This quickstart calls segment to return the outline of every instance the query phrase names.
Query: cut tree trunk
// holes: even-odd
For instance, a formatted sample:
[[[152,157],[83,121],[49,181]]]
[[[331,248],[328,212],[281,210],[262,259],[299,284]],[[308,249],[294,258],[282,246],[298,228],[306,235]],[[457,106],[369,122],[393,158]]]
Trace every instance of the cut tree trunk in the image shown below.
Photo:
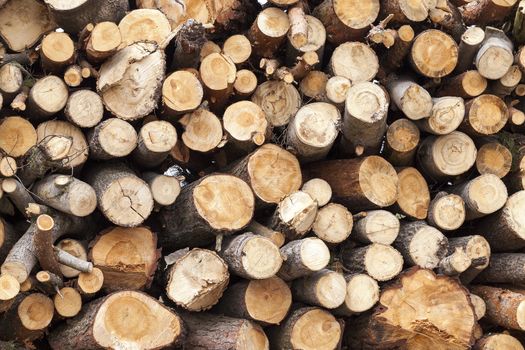
[[[451,254],[445,257],[439,262],[438,271],[441,274],[451,276],[457,276],[468,269],[471,265],[472,262],[467,253],[460,249],[458,249]]]
[[[439,192],[429,204],[427,220],[428,224],[437,228],[442,231],[453,231],[461,227],[465,221],[466,213],[465,203],[461,197],[455,194],[449,194],[445,192]]]
[[[330,75],[318,70],[313,70],[308,72],[302,79],[299,84],[299,90],[302,94],[304,99],[308,100],[321,101],[326,100],[326,85]],[[294,79],[294,74],[288,73],[286,69],[284,71],[284,77],[279,76],[284,68],[280,67],[276,72],[278,78],[286,82],[292,83]]]
[[[469,283],[482,271],[488,266],[491,255],[491,248],[486,239],[478,235],[471,235],[473,236],[468,236],[449,239],[449,253],[459,250],[466,252],[471,261],[471,266],[460,275],[460,280],[465,284]]]
[[[283,246],[285,242],[285,235],[281,232],[273,230],[259,223],[254,220],[246,227],[247,232],[249,232],[265,237],[269,239],[279,248]]]
[[[304,192],[308,193],[317,203],[318,207],[322,207],[326,205],[330,200],[332,196],[332,191],[330,185],[325,180],[314,178],[304,183],[301,189]]]
[[[126,290],[137,290],[148,288],[153,280],[153,276],[157,267],[157,262],[160,257],[160,250],[157,250],[157,238],[155,233],[145,227],[128,228],[114,227],[102,232],[90,243],[89,260],[104,273],[104,287],[107,291]]]
[[[219,303],[213,310],[227,316],[248,319],[267,325],[278,324],[285,318],[292,304],[292,294],[289,287],[284,281],[277,277],[270,277],[272,278],[261,280],[241,281],[231,285],[227,288]]]
[[[35,287],[47,295],[52,296],[58,293],[60,289],[64,287],[64,283],[62,277],[51,272],[47,271],[39,271],[35,276],[39,284]]]
[[[490,350],[494,349],[517,350],[523,350],[524,348],[520,341],[512,336],[507,334],[490,334],[485,336],[477,341],[473,348],[475,350]]]
[[[398,174],[399,181],[398,184],[398,198],[395,207],[399,209],[403,214],[411,218],[416,219],[423,220],[427,218],[428,211],[430,200],[430,191],[427,183],[422,175],[416,168],[410,167],[399,169]]]
[[[240,65],[244,63],[250,58],[252,51],[251,43],[246,36],[239,34],[228,37],[224,43],[223,48],[223,52],[230,57],[233,62],[237,65]]]
[[[281,232],[290,240],[302,238],[305,234],[309,232],[313,224],[317,214],[317,204],[309,194],[301,191],[296,191],[284,198],[279,204],[273,215],[269,221],[269,228]]]
[[[437,96],[455,96],[467,99],[474,98],[482,94],[488,87],[487,79],[480,74],[477,70],[469,70],[444,81],[437,92]]]
[[[256,103],[249,101],[240,101],[232,104],[226,108],[223,117],[223,126],[225,131],[228,136],[228,146],[234,149],[233,151],[248,153],[258,146],[262,145],[268,140],[270,133],[269,124],[262,109]]]
[[[521,253],[504,253],[500,254],[494,254],[490,257],[490,261],[488,265],[475,279],[475,283],[496,283],[512,285],[521,285],[525,284],[525,275],[524,271],[525,263],[525,254]]]
[[[508,109],[504,101],[500,98],[494,95],[490,95],[484,94],[465,103],[465,110],[466,114],[460,129],[471,136],[484,136],[498,133],[505,125],[508,119]]]
[[[497,81],[493,81],[490,87],[490,91],[494,94],[498,96],[506,96],[511,95],[520,82],[522,78],[522,72],[518,65],[512,65],[509,69],[506,74]]]
[[[378,302],[380,293],[379,286],[376,280],[366,274],[348,274],[345,276],[346,284],[346,295],[344,303],[332,312],[335,314],[349,317],[357,313],[365,312],[370,309]]]
[[[475,286],[471,286],[471,291],[481,297],[486,302],[486,309],[485,320],[493,324],[509,329],[515,329],[521,331],[525,329],[525,311],[524,313],[525,298],[524,294],[505,289],[488,286],[477,285]]]
[[[260,106],[264,111],[269,122],[272,126],[277,127],[286,125],[289,121],[297,112],[301,106],[302,102],[300,94],[295,87],[291,84],[286,83],[282,81],[274,81],[270,80],[259,85],[252,96],[252,101]]]
[[[73,288],[69,287],[64,287],[59,290],[57,294],[55,294],[53,300],[55,309],[58,315],[65,318],[69,318],[74,317],[81,311],[82,305],[82,300],[81,296],[79,292]]]
[[[410,52],[410,49],[415,36],[415,33],[413,29],[410,25],[403,25],[398,29],[396,33],[394,45],[390,48],[384,57],[381,66],[387,71],[394,71],[400,68],[404,62],[405,59]]]
[[[147,42],[154,43],[162,46],[171,34],[171,26],[164,13],[156,9],[135,9],[125,15],[119,23],[118,27],[121,34],[122,41],[122,45],[128,46],[138,42]]]
[[[191,112],[198,108],[202,101],[204,95],[204,91],[202,85],[197,76],[188,71],[180,70],[172,73],[164,80],[162,88],[163,113],[169,117],[176,117],[182,114]]]
[[[205,96],[209,103],[210,107],[213,111],[219,111],[223,110],[230,96],[233,92],[233,85],[235,81],[237,70],[233,61],[226,55],[219,53],[211,53],[202,60],[199,70],[201,80],[204,88]]]
[[[98,268],[94,267],[92,271],[87,273],[85,272],[80,273],[77,280],[75,284],[76,289],[81,293],[83,299],[91,299],[98,292],[102,289],[104,282],[104,275],[102,271]]]
[[[15,159],[9,156],[4,156],[6,157],[0,157],[0,175],[4,177],[13,177],[17,172],[17,164]]]
[[[14,298],[18,295],[21,290],[21,286],[15,277],[7,274],[0,275],[0,313],[4,313],[4,307],[9,307],[9,303],[13,301]]]
[[[37,81],[31,89],[28,97],[26,114],[30,116],[33,121],[40,122],[49,119],[64,108],[67,102],[68,96],[68,88],[62,79],[53,75],[49,75]]]
[[[414,41],[411,50],[411,62],[414,69],[420,74],[430,78],[441,78],[451,73],[455,68],[458,62],[458,46],[452,37],[439,30],[431,29],[419,34]]]
[[[194,111],[187,114],[178,121],[184,126],[184,131],[182,134],[181,139],[185,146],[192,150],[204,153],[210,152],[216,149],[223,140],[223,127],[219,118],[213,113],[203,108],[199,108]]]
[[[14,178],[7,178],[2,181],[1,185],[1,189],[11,201],[15,207],[22,215],[27,216],[25,211],[29,203],[35,202],[35,200],[27,188],[20,182]]]
[[[234,85],[234,91],[235,95],[244,98],[249,98],[253,94],[257,87],[257,78],[255,74],[251,71],[247,69],[244,69],[237,71],[235,80]]]
[[[431,113],[433,104],[432,99],[427,90],[408,78],[398,78],[392,80],[386,85],[393,103],[397,106],[397,108],[403,112],[406,117],[412,120],[417,120],[429,117]]]
[[[323,269],[311,275],[300,278],[293,281],[292,290],[294,296],[294,300],[308,304],[322,307],[328,309],[333,309],[342,305],[345,299],[346,293],[346,282],[342,274],[327,269]]]
[[[319,60],[323,58],[326,39],[326,31],[322,22],[314,16],[304,15],[304,11],[299,6],[295,6],[294,8],[288,11],[289,19],[290,17],[291,27],[288,33],[288,37],[286,57],[286,62],[289,67],[296,63],[299,57],[304,57],[304,54],[308,52],[315,52]]]
[[[352,84],[349,79],[341,76],[334,76],[329,78],[326,84],[326,97],[330,103],[334,104],[339,110],[344,110],[345,106],[345,102],[350,88]]]
[[[456,5],[447,0],[437,0],[435,7],[429,9],[429,19],[435,24],[439,25],[442,29],[453,37],[455,41],[460,41],[462,35],[467,29],[464,23],[460,11]]]
[[[480,27],[476,26],[471,26],[465,30],[465,32],[461,35],[461,39],[459,43],[458,54],[458,63],[456,67],[456,72],[460,73],[468,70],[473,64],[476,54],[485,38],[485,34],[484,30]]]
[[[305,169],[305,174],[310,178],[320,178],[326,180],[332,188],[334,200],[338,201],[348,206],[350,210],[355,211],[391,206],[397,200],[398,190],[398,178],[394,168],[386,161],[382,158],[377,156],[370,156],[364,158],[354,159],[332,160],[309,164]]]
[[[161,221],[163,234],[160,238],[161,246],[169,250],[190,246],[194,247],[212,243],[217,235],[229,235],[247,226],[252,218],[254,210],[254,196],[249,186],[242,180],[234,176],[222,174],[214,174],[201,179],[183,188],[177,201],[172,205],[162,209],[159,216]],[[185,213],[183,216],[178,213]]]
[[[406,0],[383,0],[381,3],[381,7],[383,18],[390,14],[395,16],[391,19],[395,22],[400,23],[421,22],[426,20],[429,15],[429,11],[435,7],[436,1],[428,1],[418,0],[414,1]]]
[[[399,233],[400,225],[399,219],[395,215],[388,211],[384,210],[376,210],[372,211],[368,211],[365,216],[354,223],[351,238],[362,243],[377,243],[387,245],[389,245],[393,243]]]
[[[180,181],[176,177],[157,174],[152,172],[143,173],[143,178],[148,184],[153,197],[153,199],[158,206],[166,206],[171,205],[175,202],[179,195],[181,190]]]
[[[361,82],[371,81],[376,75],[379,69],[379,62],[375,51],[365,44],[358,42],[347,42],[340,45],[334,50],[328,65],[328,69],[332,75],[342,76],[348,79],[354,84]]]
[[[328,243],[338,244],[346,240],[351,235],[353,224],[353,219],[352,215],[347,208],[339,204],[331,203],[319,209],[312,227],[312,230],[317,237]]]
[[[420,139],[420,133],[418,127],[410,120],[405,118],[401,118],[389,125],[386,131],[385,147],[383,151],[384,156],[392,165],[400,167],[411,165],[413,162]],[[377,151],[381,145],[381,137],[376,140],[378,143],[376,149]],[[430,120],[432,117],[428,118],[425,118],[424,121]]]
[[[278,8],[270,7],[260,12],[252,26],[248,34],[248,37],[252,43],[254,53],[261,57],[273,57],[280,47],[286,40],[286,35],[290,27],[290,22],[286,13]]]
[[[496,28],[488,27],[485,32],[485,38],[476,55],[474,62],[480,74],[484,77],[488,79],[494,80],[502,78],[507,72],[513,63],[514,62],[513,51],[513,44],[504,33],[504,32]],[[494,0],[483,1],[487,3],[494,1]]]
[[[104,112],[104,107],[101,99],[99,95],[93,91],[83,89],[72,93],[69,97],[64,110],[64,113],[68,121],[80,128],[91,128],[97,125],[102,120]]]
[[[157,120],[149,122],[142,126],[138,134],[138,139],[137,146],[133,152],[132,156],[135,163],[139,165],[143,168],[151,168],[159,166],[168,156],[170,151],[177,143],[177,131],[173,125],[166,121]]]
[[[57,256],[57,260],[60,262],[61,260],[60,255],[61,255],[60,251],[66,253],[75,258],[83,261],[87,263],[87,251],[84,245],[80,241],[72,239],[66,238],[56,243],[56,247],[58,251],[55,248],[55,252]],[[71,267],[70,265],[60,264],[60,271],[64,277],[69,278],[73,278],[78,276],[81,271]]]
[[[330,252],[327,246],[322,240],[315,238],[306,238],[298,240],[292,241],[280,248],[284,261],[280,270],[279,271],[278,276],[284,280],[287,281],[310,275],[325,268],[328,264],[330,259]]]
[[[121,291],[98,299],[84,306],[82,312],[74,318],[54,329],[48,338],[51,348],[55,350],[80,348],[85,349],[115,348],[126,344],[127,346],[144,349],[156,349],[178,345],[181,341],[184,333],[183,323],[178,315],[155,299],[143,293],[132,291]]]
[[[67,86],[72,87],[77,87],[81,85],[84,79],[82,75],[82,68],[78,65],[70,65],[70,66],[66,68],[64,72],[63,79]]]
[[[464,101],[461,97],[447,96],[448,97],[434,98],[433,101],[433,105],[431,115],[427,118],[416,121],[416,125],[423,131],[436,135],[445,135],[450,133],[457,129],[462,122],[465,115],[465,106]]]
[[[53,32],[44,37],[41,43],[41,62],[43,70],[53,74],[60,74],[70,65],[74,63],[75,59],[75,46],[73,41],[67,33]]]
[[[4,261],[8,254],[11,249],[18,240],[19,240],[20,236],[13,226],[8,222],[1,218],[0,219],[0,261]]]
[[[87,59],[92,62],[97,63],[104,61],[116,53],[122,42],[121,34],[117,24],[109,21],[103,21],[105,22],[100,22],[95,25],[88,38],[86,39],[85,48]]]
[[[190,311],[200,311],[208,309],[218,302],[227,286],[229,281],[228,265],[213,251],[198,248],[190,250],[186,249],[177,251],[168,256],[174,260],[167,273],[166,293],[169,299],[181,307]]]
[[[18,64],[14,63],[8,63],[10,64],[5,64],[0,67],[0,92],[6,105],[12,101],[15,97],[19,93],[23,86],[23,77],[22,70]]]
[[[403,266],[403,259],[400,253],[395,249],[390,246],[377,243],[358,248],[354,248],[349,244],[344,246],[341,251],[341,258],[346,272],[353,273],[365,273],[378,281],[387,281],[392,279],[398,275],[401,271]]]
[[[0,121],[0,148],[5,154],[14,158],[20,157],[26,154],[31,148],[37,144],[37,135],[35,129],[30,122],[21,117],[13,116],[12,117],[8,117]]]
[[[476,1],[469,1],[459,8],[465,24],[470,25],[474,24],[481,25],[485,25],[491,23],[503,21],[507,15],[511,12],[518,0],[501,1],[495,0],[490,0],[482,1],[478,0]]]
[[[201,49],[206,41],[205,30],[204,26],[199,22],[189,18],[180,28],[175,39],[175,50],[171,68],[179,69],[184,68],[198,68],[200,61],[200,57]]]

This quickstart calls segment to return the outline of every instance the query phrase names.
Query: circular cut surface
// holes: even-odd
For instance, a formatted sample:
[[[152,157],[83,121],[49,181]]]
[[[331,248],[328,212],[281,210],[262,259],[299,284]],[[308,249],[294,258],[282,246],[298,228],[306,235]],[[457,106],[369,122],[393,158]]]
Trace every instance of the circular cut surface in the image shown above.
[[[303,185],[301,190],[307,193],[316,201],[318,206],[321,207],[327,204],[330,200],[332,196],[332,191],[330,185],[324,180],[319,178],[315,178],[308,181]]]
[[[85,293],[94,293],[98,291],[102,288],[104,280],[104,276],[102,271],[98,267],[94,267],[91,273],[81,272],[78,277],[78,285],[81,290]]]
[[[251,318],[271,324],[279,324],[286,316],[292,303],[292,294],[289,287],[284,281],[277,277],[274,277],[262,280],[254,280],[250,281],[246,290],[244,302]]]
[[[8,63],[0,67],[0,84],[0,88],[3,92],[10,93],[14,93],[18,91],[22,87],[23,83],[23,76],[22,71],[17,64],[13,63]]]
[[[15,297],[20,291],[20,284],[15,277],[8,274],[2,274],[0,277],[0,301],[9,300]],[[2,243],[3,237],[0,237],[0,243]],[[0,226],[2,223],[0,220]]]
[[[68,205],[73,215],[79,217],[84,217],[89,215],[95,211],[97,205],[96,196],[95,190],[89,185],[81,181],[74,181],[73,184],[69,185],[69,192],[76,195],[69,196],[68,201]],[[69,181],[69,176],[64,176],[67,180],[65,181]],[[55,179],[55,182],[60,179],[60,176]]]
[[[426,181],[419,171],[416,168],[408,167],[402,170],[398,173],[399,183],[399,195],[397,203],[404,212],[410,216],[422,220],[426,218],[430,201],[430,193],[428,185]]]
[[[466,93],[470,96],[478,96],[482,94],[486,89],[488,84],[487,79],[482,76],[477,70],[472,70],[466,72],[462,82],[462,86]],[[478,26],[474,28],[480,29]]]
[[[315,308],[302,315],[293,326],[290,337],[293,348],[296,349],[306,350],[335,349],[341,337],[341,327],[333,315],[328,312],[321,309]]]
[[[462,225],[465,220],[466,215],[465,208],[465,204],[463,200],[460,196],[453,194],[449,194],[438,199],[434,205],[434,214],[438,214],[434,216],[434,220],[436,224],[440,228],[444,230],[450,231],[458,229]]]
[[[84,134],[80,129],[68,122],[57,120],[51,120],[39,124],[37,128],[37,142],[39,143],[51,136],[60,136],[72,138],[73,143],[67,155],[67,161],[62,167],[71,171],[71,168],[74,168],[82,164],[87,160],[89,149]]]
[[[387,281],[398,275],[403,266],[403,259],[401,255],[397,250],[390,246],[381,244],[373,243],[367,250],[364,264],[369,275],[377,281]]]
[[[32,147],[37,143],[37,134],[31,123],[22,117],[12,116],[0,121],[0,149],[10,156],[15,157],[19,157],[23,155]]]
[[[448,134],[457,129],[463,120],[465,113],[465,108],[463,99],[459,97],[448,97],[435,100],[430,117],[428,119],[428,124],[435,134],[444,135]]]
[[[267,238],[255,236],[246,243],[242,252],[241,263],[245,270],[255,279],[266,279],[275,275],[279,270],[282,264],[282,259],[279,248],[271,241]]]
[[[137,144],[137,134],[132,125],[127,122],[117,118],[111,118],[104,122],[104,127],[100,129],[99,137],[100,145],[105,152],[115,157],[123,157],[129,155],[135,148]]]
[[[236,79],[234,83],[234,88],[238,93],[245,94],[250,94],[256,89],[257,85],[257,78],[255,74],[251,71],[247,69],[243,69],[238,71],[236,75]]]
[[[458,46],[452,37],[439,30],[432,29],[423,32],[416,37],[412,46],[412,62],[417,70],[429,78],[441,78],[451,73],[457,65],[458,59]]]
[[[301,246],[300,253],[301,261],[309,270],[314,271],[318,271],[324,268],[328,265],[330,258],[330,253],[328,248],[325,243],[321,240],[316,238],[306,238]]]
[[[477,152],[476,148],[472,139],[462,132],[455,131],[450,134],[438,137],[432,149],[432,156],[436,165],[440,171],[449,176],[454,176],[462,174],[469,170],[475,163]]]
[[[401,105],[400,107],[404,114],[410,119],[414,120],[418,120],[429,116],[432,110],[433,103],[432,102],[432,98],[427,90],[417,84],[414,83],[405,91],[401,100]]]
[[[333,0],[333,5],[336,16],[343,24],[353,29],[359,29],[367,27],[374,22],[378,15],[380,8],[380,4],[379,0],[361,1],[363,0]]]
[[[349,90],[352,85],[349,79],[341,76],[334,76],[329,78],[326,84],[326,90],[327,98],[332,102],[338,104],[345,103]]]
[[[322,304],[324,308],[332,309],[338,307],[343,304],[346,294],[346,282],[342,274],[335,272],[329,271],[320,278],[316,286],[315,294],[319,300],[320,304]]]
[[[293,227],[297,234],[304,234],[310,230],[315,219],[317,211],[317,205],[309,194],[301,191],[297,191],[288,196],[279,203],[278,210],[280,219],[289,226]]]
[[[352,312],[358,313],[366,311],[372,308],[376,304],[379,299],[379,287],[377,281],[365,274],[356,274],[351,277],[347,284],[345,303],[346,307]]]
[[[288,31],[290,24],[287,14],[281,10],[275,7],[269,7],[260,12],[257,18],[257,26],[259,30],[267,36],[272,37],[278,38],[284,36]]]
[[[256,104],[250,101],[239,101],[226,108],[223,118],[224,129],[236,140],[245,141],[251,140],[254,136],[259,135],[265,136],[268,125],[265,115],[261,108]]]
[[[415,124],[411,121],[403,118],[404,119],[399,119],[392,123],[387,130],[386,137],[387,142],[390,147],[394,150],[400,152],[407,152],[412,150],[416,148],[419,142],[420,138],[420,134],[419,130]]]
[[[507,192],[507,188],[501,179],[495,175],[491,174],[484,174],[474,179],[469,187],[469,198],[476,209],[478,211],[483,214],[490,214],[502,208],[507,200],[508,197]]]
[[[74,110],[72,116],[76,124],[84,128],[90,128],[95,126],[103,119],[104,109],[102,101],[96,92],[89,90],[80,90],[71,94],[68,100],[66,110],[69,108]]]
[[[506,74],[513,63],[514,62],[514,58],[511,52],[507,49],[500,46],[493,45],[487,49],[482,52],[478,53],[478,56],[476,60],[476,66],[480,74],[486,78],[492,80],[496,80],[502,78]]]
[[[483,350],[523,350],[524,348],[520,341],[510,335],[506,334],[492,334],[487,337],[483,346]]]
[[[68,97],[68,89],[62,78],[53,75],[49,75],[37,81],[31,90],[30,94],[37,105],[49,113],[57,113],[65,107]]]
[[[298,91],[292,84],[288,84],[282,81],[269,80],[259,85],[252,97],[252,101],[260,106],[264,111],[269,122],[274,126],[282,126],[288,124],[290,118],[294,116],[302,105],[301,97]]]
[[[59,63],[65,62],[71,59],[74,54],[75,50],[73,42],[67,33],[61,32],[52,32],[44,37],[41,46],[43,55],[54,62]]]
[[[320,20],[312,16],[306,15],[307,27],[307,42],[303,45],[299,47],[295,47],[301,52],[309,52],[316,51],[320,48],[325,45],[326,39],[326,31],[324,26]],[[294,40],[291,40],[291,31],[288,32],[289,43],[294,46]]]
[[[352,215],[347,208],[339,204],[330,203],[318,211],[317,215],[312,228],[315,234],[325,242],[336,243],[340,243],[347,239],[351,233],[353,224],[353,219]]]
[[[99,307],[94,318],[92,334],[97,343],[106,348],[121,348],[125,343],[127,348],[144,349],[159,349],[172,343],[181,334],[181,321],[175,314],[156,300],[143,293],[132,291],[123,291],[110,295]]]
[[[91,33],[90,38],[90,43],[92,46],[93,50],[100,52],[106,52],[114,50],[120,45],[122,40],[120,31],[118,27],[115,23],[111,22],[101,22],[96,25]]]
[[[252,189],[258,198],[267,203],[278,203],[286,196],[300,188],[302,181],[302,177],[299,163],[296,157],[289,152],[273,144],[266,144],[261,147],[250,157],[247,167]]]
[[[234,83],[236,76],[236,68],[234,63],[228,56],[218,53],[211,53],[202,60],[199,71],[200,71],[200,76],[205,86],[213,90],[223,90],[228,88],[228,86]]]
[[[358,42],[347,42],[338,46],[334,51],[331,59],[331,63],[333,74],[338,76],[342,76],[348,79],[354,84],[360,82],[369,81],[375,77],[379,68],[379,64],[377,56],[371,48],[365,44]]]
[[[217,147],[221,141],[223,136],[222,129],[222,124],[215,114],[205,109],[198,109],[187,116],[189,116],[189,122],[186,124],[184,133],[182,135],[182,139],[185,145],[190,149],[201,152],[207,152]]]
[[[23,326],[29,330],[41,330],[46,328],[51,322],[54,312],[54,305],[51,299],[43,294],[39,293],[35,293],[27,296],[18,306],[18,316]]]
[[[171,34],[171,26],[164,13],[156,9],[135,9],[127,14],[120,22],[118,26],[120,30],[122,41],[125,45],[130,45],[137,42],[154,42],[161,45],[167,37]]]
[[[160,153],[169,152],[175,145],[177,141],[177,133],[175,127],[167,121],[156,120],[158,121],[153,121],[146,124],[140,129],[140,139],[146,148],[152,152]]]
[[[398,195],[398,177],[396,172],[392,165],[382,158],[378,156],[369,156],[362,163],[359,170],[359,181],[361,189],[369,201],[380,207],[390,206],[396,202]]]
[[[388,97],[384,89],[377,84],[369,82],[361,82],[350,87],[347,93],[345,107],[348,114],[366,123],[373,123],[386,114],[389,106]]]
[[[254,209],[254,197],[250,188],[245,182],[238,178],[230,175],[210,175],[202,180],[193,190],[193,198],[194,204],[200,216],[207,221],[209,225],[215,229],[236,230],[240,229],[248,224],[252,217]]]
[[[367,213],[370,220],[365,221],[366,223],[365,232],[367,232],[367,237],[370,242],[375,243],[380,243],[385,245],[389,245],[393,243],[399,234],[400,224],[399,219],[395,215],[388,211],[384,210],[375,210]]]
[[[201,84],[198,78],[192,73],[188,71],[176,71],[169,75],[164,81],[162,88],[163,103],[172,110],[182,112],[196,109],[201,104],[204,92]]]
[[[61,295],[57,294],[54,297],[54,305],[57,311],[61,316],[66,317],[73,317],[79,313],[81,309],[82,305],[81,295],[74,289],[70,287],[66,287],[59,290]]]
[[[503,210],[503,214],[508,221],[512,229],[519,234],[520,237],[525,238],[525,215],[522,214],[525,213],[525,191],[519,191],[509,197],[507,202]]]
[[[338,134],[338,127],[341,118],[339,110],[331,104],[323,102],[315,102],[303,106],[297,113],[293,121],[296,133],[297,136],[302,143],[310,146],[322,148],[333,144]]]
[[[432,269],[437,267],[442,257],[436,254],[446,242],[446,238],[438,229],[428,226],[426,226],[419,229],[410,242],[409,247],[410,256],[417,265],[425,269]]]
[[[401,10],[410,21],[421,22],[428,18],[429,10],[436,7],[436,0],[399,0],[399,6]]]
[[[238,64],[246,61],[250,57],[252,49],[250,41],[243,35],[237,34],[229,37],[224,43],[223,50],[231,59],[234,63]]]
[[[490,135],[498,132],[506,125],[508,118],[508,109],[503,100],[495,95],[489,95],[485,94],[474,99],[471,105],[467,116],[469,125],[478,133],[482,135]]]
[[[180,193],[181,189],[179,180],[176,177],[163,175],[159,175],[150,183],[151,189],[152,194],[155,201],[159,204],[164,206],[173,204]]]

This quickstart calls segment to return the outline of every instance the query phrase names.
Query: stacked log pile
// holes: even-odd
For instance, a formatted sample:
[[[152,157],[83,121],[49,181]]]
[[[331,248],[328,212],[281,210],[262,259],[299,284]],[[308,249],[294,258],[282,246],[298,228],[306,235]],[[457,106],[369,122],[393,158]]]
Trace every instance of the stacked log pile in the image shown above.
[[[260,3],[253,0],[0,0],[0,349],[84,350],[179,349],[236,350],[436,349],[524,350],[525,318],[525,0],[272,0]]]

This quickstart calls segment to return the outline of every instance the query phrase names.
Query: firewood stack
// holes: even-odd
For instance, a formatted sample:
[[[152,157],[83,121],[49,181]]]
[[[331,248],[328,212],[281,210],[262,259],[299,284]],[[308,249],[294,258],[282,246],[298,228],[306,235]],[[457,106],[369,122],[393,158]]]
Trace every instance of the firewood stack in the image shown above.
[[[308,350],[363,349],[524,350],[525,334],[525,0],[271,0],[260,4],[254,0],[0,0],[0,349],[87,350],[105,349]]]

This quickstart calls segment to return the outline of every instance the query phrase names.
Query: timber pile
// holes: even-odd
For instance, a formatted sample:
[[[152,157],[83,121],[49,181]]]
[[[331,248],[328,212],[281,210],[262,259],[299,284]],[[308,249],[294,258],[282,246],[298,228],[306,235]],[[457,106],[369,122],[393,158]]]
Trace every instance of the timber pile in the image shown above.
[[[272,0],[262,5],[253,0],[0,0],[0,349],[87,350],[105,349],[310,350],[363,349],[524,350],[525,314],[525,0]]]

